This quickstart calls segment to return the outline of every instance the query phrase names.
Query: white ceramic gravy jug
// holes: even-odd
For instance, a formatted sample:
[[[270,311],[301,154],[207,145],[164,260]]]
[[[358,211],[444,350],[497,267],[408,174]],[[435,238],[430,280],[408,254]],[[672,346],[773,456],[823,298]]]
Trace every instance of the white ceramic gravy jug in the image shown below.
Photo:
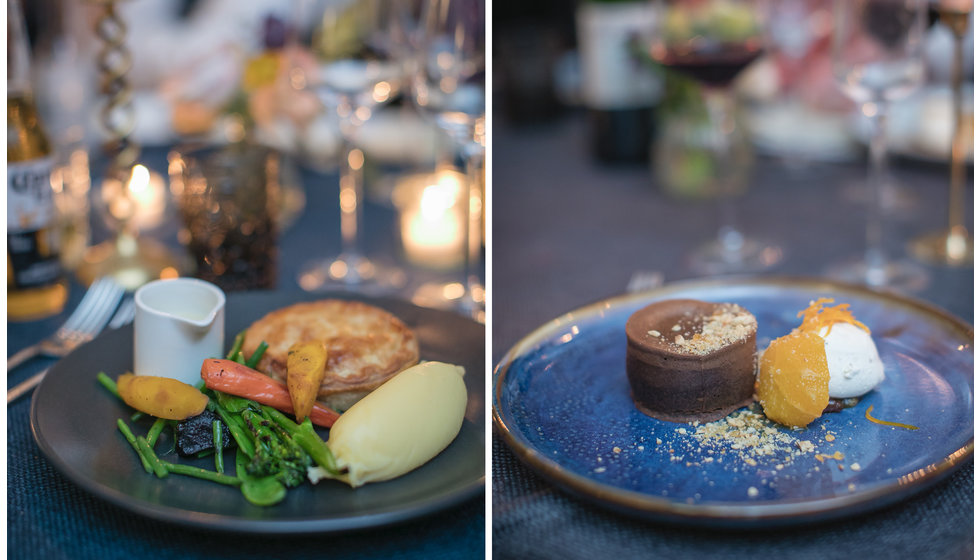
[[[134,324],[134,374],[175,378],[192,386],[200,381],[201,364],[206,358],[223,358],[225,295],[221,289],[210,283],[190,277],[152,281],[137,290],[134,297],[136,308]]]

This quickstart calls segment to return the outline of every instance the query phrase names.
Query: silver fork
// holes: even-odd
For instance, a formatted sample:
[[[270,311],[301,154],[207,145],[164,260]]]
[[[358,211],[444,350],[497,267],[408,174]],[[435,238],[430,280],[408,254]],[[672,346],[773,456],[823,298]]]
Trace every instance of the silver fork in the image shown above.
[[[108,324],[108,328],[115,330],[132,322],[135,315],[135,307],[132,298],[127,298],[119,307]],[[19,384],[8,391],[8,404],[25,394],[39,384],[46,374],[49,369],[46,369]]]
[[[127,298],[122,303],[108,324],[108,328],[115,330],[133,321],[135,317],[135,306],[133,298]]]
[[[90,340],[104,328],[126,290],[110,278],[104,277],[95,281],[83,297],[77,308],[60,328],[50,337],[20,351],[7,359],[8,372],[25,361],[39,355],[51,357],[62,357],[79,345]]]

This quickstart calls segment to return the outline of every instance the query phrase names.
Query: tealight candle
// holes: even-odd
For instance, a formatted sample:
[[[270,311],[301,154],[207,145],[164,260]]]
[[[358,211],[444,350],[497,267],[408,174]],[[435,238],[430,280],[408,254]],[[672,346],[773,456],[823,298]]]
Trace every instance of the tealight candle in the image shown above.
[[[163,220],[166,208],[165,187],[163,179],[159,174],[153,173],[143,165],[138,164],[133,167],[126,183],[114,178],[107,178],[103,185],[102,196],[112,217],[139,230],[149,229],[158,226]]]
[[[463,177],[459,172],[444,170],[434,174],[416,175],[402,179],[396,189],[401,211],[400,221],[403,246],[407,260],[419,266],[438,269],[450,269],[460,265],[463,255],[463,237],[465,220],[460,205],[463,192]]]

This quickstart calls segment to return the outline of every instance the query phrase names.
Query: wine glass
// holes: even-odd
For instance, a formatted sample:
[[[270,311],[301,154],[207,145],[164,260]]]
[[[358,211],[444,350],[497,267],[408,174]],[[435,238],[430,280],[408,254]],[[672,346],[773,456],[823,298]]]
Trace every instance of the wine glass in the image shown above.
[[[838,86],[859,105],[861,113],[870,120],[871,126],[868,184],[869,191],[864,260],[835,266],[830,271],[831,275],[845,280],[861,282],[871,286],[910,290],[921,288],[926,280],[924,270],[909,262],[888,259],[884,246],[883,201],[888,175],[887,166],[886,125],[889,102],[904,97],[919,87],[924,79],[923,39],[926,26],[926,0],[834,0],[834,27],[832,35],[832,67]]]
[[[482,218],[485,141],[485,0],[426,0],[422,7],[418,42],[420,49],[414,73],[412,99],[416,106],[450,137],[465,163],[467,185],[463,191],[464,203],[459,206],[464,213],[462,281],[439,287],[422,286],[415,299],[428,299],[425,294],[436,294],[445,301],[453,303],[459,311],[478,319],[483,317],[485,294],[474,266],[480,257],[482,241]]]
[[[968,267],[973,265],[973,239],[965,223],[965,155],[971,136],[967,135],[965,128],[966,120],[963,113],[963,59],[964,41],[973,7],[973,0],[934,0],[933,6],[939,14],[939,18],[950,30],[954,36],[951,79],[952,108],[954,121],[951,143],[951,160],[950,193],[948,211],[948,226],[946,230],[923,235],[913,240],[909,247],[910,252],[918,259],[928,262],[960,267]]]
[[[711,274],[759,271],[772,267],[780,261],[783,255],[782,249],[770,241],[750,237],[737,226],[736,198],[747,182],[748,165],[739,154],[745,152],[738,142],[744,142],[735,116],[736,104],[732,83],[742,70],[763,54],[766,45],[765,4],[757,0],[660,0],[657,4],[658,24],[649,49],[651,58],[665,67],[699,81],[708,112],[710,137],[707,141],[712,166],[710,190],[719,202],[720,224],[715,239],[696,249],[690,259],[692,268],[698,271]]]
[[[364,188],[363,179],[364,153],[352,142],[357,130],[371,115],[376,106],[390,101],[397,93],[406,77],[404,64],[395,40],[399,22],[397,12],[402,4],[389,0],[311,0],[302,5],[295,22],[300,27],[311,18],[315,22],[311,31],[303,34],[303,43],[312,59],[295,62],[291,78],[294,86],[313,89],[326,109],[338,119],[341,139],[340,186],[340,206],[341,254],[333,259],[317,259],[305,264],[298,281],[304,290],[313,291],[334,288],[373,291],[381,291],[397,287],[403,279],[403,273],[395,268],[382,266],[365,256],[360,246]]]

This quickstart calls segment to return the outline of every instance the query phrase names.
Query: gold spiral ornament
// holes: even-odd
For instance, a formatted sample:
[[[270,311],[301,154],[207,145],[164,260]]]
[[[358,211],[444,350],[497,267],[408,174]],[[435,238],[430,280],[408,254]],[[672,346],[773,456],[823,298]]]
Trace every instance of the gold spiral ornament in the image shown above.
[[[163,191],[162,178],[154,188],[153,175],[144,165],[136,165],[140,152],[139,146],[130,137],[137,123],[132,90],[127,76],[133,65],[132,55],[125,45],[127,27],[117,11],[117,0],[88,0],[91,4],[103,7],[93,30],[102,44],[97,57],[97,65],[101,76],[100,91],[105,100],[100,113],[101,122],[109,138],[105,146],[109,161],[100,190],[100,200],[105,209],[108,224],[114,231],[113,238],[87,249],[76,274],[83,284],[90,285],[97,278],[109,276],[131,291],[151,280],[179,276],[182,266],[165,245],[156,240],[139,236],[139,223],[133,222],[142,205],[144,209],[153,202],[138,202],[134,197],[133,188],[135,184],[150,193]]]
[[[95,1],[105,7],[95,26],[95,33],[104,45],[98,54],[98,65],[101,75],[101,92],[105,97],[105,103],[100,114],[103,126],[110,136],[107,147],[112,155],[112,162],[121,169],[131,167],[136,161],[140,151],[139,147],[130,137],[135,127],[136,119],[132,91],[126,76],[132,67],[132,56],[125,44],[127,28],[116,9],[116,2],[112,0]]]

